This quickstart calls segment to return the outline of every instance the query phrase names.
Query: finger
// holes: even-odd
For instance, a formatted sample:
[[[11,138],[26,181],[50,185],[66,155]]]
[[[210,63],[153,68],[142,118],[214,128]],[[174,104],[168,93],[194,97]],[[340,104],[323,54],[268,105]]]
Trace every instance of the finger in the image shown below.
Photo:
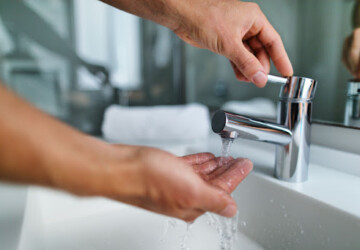
[[[231,197],[231,196],[220,190],[214,187],[208,186],[207,187],[202,194],[201,199],[199,199],[199,207],[204,211],[206,211],[213,212],[226,217],[231,217],[235,215],[237,210],[237,207],[235,202]]]
[[[360,29],[358,28],[354,30],[353,33],[350,50],[349,56],[350,60],[350,65],[353,73],[355,73],[357,71],[359,63],[360,47]]]
[[[225,165],[234,160],[232,157],[229,157],[223,158],[218,157],[199,165],[196,165],[194,166],[194,170],[204,178],[202,179],[208,180],[207,175],[211,174],[214,171],[219,167],[221,166],[220,162],[221,163]]]
[[[179,219],[182,219],[187,222],[190,223],[194,222],[196,219],[205,213],[203,210],[197,209],[196,210],[192,210],[186,213],[186,215]]]
[[[242,81],[249,82],[249,81],[238,69],[235,64],[231,61],[230,62],[230,63],[234,72],[235,75],[238,81]]]
[[[210,179],[209,183],[223,190],[228,193],[231,193],[243,180],[251,171],[253,167],[253,165],[250,160],[241,158],[243,159],[237,159],[231,162],[231,164],[228,168],[219,169],[219,171],[215,171],[210,175]]]
[[[267,81],[267,77],[261,64],[257,58],[252,53],[248,51],[244,45],[245,44],[239,44],[237,50],[238,51],[235,51],[234,55],[231,59],[231,61],[235,64],[237,68],[248,80],[253,82],[256,86],[260,87],[264,87]]]
[[[202,164],[208,161],[215,159],[215,157],[213,154],[209,153],[205,152],[207,153],[200,153],[189,155],[187,155],[180,158],[186,161],[185,162],[191,165],[197,165]]]
[[[356,69],[353,73],[353,75],[356,79],[360,79],[360,62],[358,64]],[[359,54],[358,63],[360,60],[360,54]]]
[[[259,33],[257,37],[266,49],[278,71],[284,76],[293,76],[293,69],[286,51],[283,44],[279,34],[275,30],[267,19],[262,29]]]
[[[269,73],[270,71],[270,58],[267,52],[261,43],[257,38],[256,36],[248,40],[248,43],[255,55],[259,60],[263,67],[265,71],[265,73]]]
[[[199,174],[206,182],[208,179],[208,175],[215,170],[218,166],[218,164],[216,160],[214,159],[212,160],[200,165],[197,165],[193,166],[193,168],[197,174]]]
[[[255,54],[258,59],[262,65],[266,74],[268,74],[270,71],[270,58],[268,54],[265,49],[261,49],[257,51],[256,50]]]
[[[254,54],[254,52],[250,46],[247,42],[244,42],[244,45],[247,50],[251,53]]]

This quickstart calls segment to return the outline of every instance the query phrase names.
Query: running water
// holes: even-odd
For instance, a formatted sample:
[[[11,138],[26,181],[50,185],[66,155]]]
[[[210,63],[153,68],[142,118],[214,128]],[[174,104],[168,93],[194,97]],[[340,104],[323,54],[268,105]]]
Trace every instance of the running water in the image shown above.
[[[189,243],[188,244],[190,234],[190,230],[192,226],[192,225],[193,224],[188,222],[186,226],[186,231],[183,237],[181,245],[181,250],[190,250]]]
[[[220,239],[220,250],[231,250],[233,247],[233,242],[236,238],[238,231],[238,217],[239,213],[237,212],[233,218],[228,218],[212,214],[208,214],[211,225],[215,225],[218,234]],[[221,158],[219,163],[220,167],[226,167],[226,163],[227,163],[230,156],[230,152],[231,146],[233,142],[233,139],[227,138],[222,138],[222,153]]]
[[[168,233],[170,228],[175,228],[177,224],[177,221],[174,219],[169,219],[171,218],[167,219],[166,219],[164,227],[164,229],[162,237],[160,239],[161,242],[164,243],[165,243]]]
[[[215,214],[209,213],[207,213],[208,219],[208,224],[215,227],[216,230],[218,234],[220,240],[219,245],[221,250],[229,250],[233,249],[233,241],[237,239],[238,229],[238,221],[239,213],[237,212],[235,216],[232,218],[228,218],[220,216]]]
[[[227,161],[227,160],[230,156],[230,150],[234,139],[226,138],[221,137],[222,143],[222,148],[221,152],[222,152],[221,158],[219,164],[221,166],[225,165]]]

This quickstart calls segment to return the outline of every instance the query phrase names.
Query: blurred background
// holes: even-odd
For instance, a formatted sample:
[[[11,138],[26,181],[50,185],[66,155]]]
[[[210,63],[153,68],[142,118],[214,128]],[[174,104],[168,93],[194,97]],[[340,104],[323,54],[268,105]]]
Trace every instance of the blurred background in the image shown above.
[[[227,59],[205,50],[198,49],[184,43],[166,28],[115,9],[97,0],[1,0],[0,5],[0,77],[5,84],[38,107],[48,113],[87,133],[97,135],[101,134],[101,125],[105,108],[114,103],[129,106],[171,105],[198,102],[206,105],[212,110],[218,109],[230,101],[245,102],[252,100],[266,101],[275,107],[280,86],[269,85],[261,90],[249,83],[238,82]],[[343,41],[352,31],[351,19],[355,0],[255,0],[281,36],[294,67],[295,75],[313,78],[319,81],[317,93],[314,103],[313,117],[315,121],[344,125],[344,114],[347,95],[347,81],[352,78],[341,61]],[[271,74],[278,74],[272,65]]]

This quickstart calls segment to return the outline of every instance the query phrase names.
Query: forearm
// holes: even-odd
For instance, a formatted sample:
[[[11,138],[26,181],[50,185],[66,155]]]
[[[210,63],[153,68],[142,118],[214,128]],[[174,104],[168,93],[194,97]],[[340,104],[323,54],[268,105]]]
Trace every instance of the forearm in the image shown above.
[[[114,7],[143,18],[150,20],[167,27],[173,30],[177,30],[180,25],[188,25],[187,22],[190,22],[191,17],[196,15],[194,6],[203,3],[204,1],[172,0],[100,0]],[[207,6],[212,1],[206,1]]]
[[[16,96],[0,84],[0,179],[10,181],[47,186],[58,188],[81,194],[100,194],[104,192],[105,184],[99,182],[103,179],[104,171],[100,172],[101,166],[100,165],[105,163],[101,156],[108,153],[109,145],[80,133],[38,110]]]

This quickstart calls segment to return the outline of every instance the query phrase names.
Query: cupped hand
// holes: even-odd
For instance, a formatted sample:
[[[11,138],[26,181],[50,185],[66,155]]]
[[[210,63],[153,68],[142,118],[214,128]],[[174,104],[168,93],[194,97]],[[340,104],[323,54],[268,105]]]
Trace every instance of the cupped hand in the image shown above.
[[[252,168],[252,163],[246,159],[227,159],[222,167],[219,165],[220,159],[209,153],[204,153],[187,156],[180,158],[163,151],[151,148],[141,147],[130,147],[131,154],[124,159],[119,159],[118,164],[111,172],[111,177],[113,180],[108,182],[111,189],[107,196],[114,199],[152,211],[158,213],[182,219],[186,221],[193,221],[199,216],[208,211],[229,217],[234,216],[237,208],[235,203],[230,194],[243,179],[248,175]],[[125,178],[116,178],[124,175],[124,171],[127,173]],[[110,185],[115,182],[115,185]]]
[[[184,0],[176,3],[176,5],[182,18],[178,26],[173,30],[177,35],[185,41],[194,46],[208,49],[214,52],[225,56],[229,59],[238,80],[243,81],[251,81],[260,87],[265,86],[270,68],[270,57],[279,72],[284,76],[290,76],[294,73],[289,59],[280,36],[269,22],[257,4],[235,0],[227,0],[223,1],[213,0]]]
[[[235,190],[235,189],[250,172],[252,169],[252,163],[247,159],[243,158],[239,158],[235,159],[231,157],[224,158],[216,157],[210,153],[199,153],[197,154],[189,155],[182,157],[183,160],[192,166],[196,173],[205,181],[209,184],[218,188],[229,194]]]
[[[360,79],[360,28],[356,28],[356,30],[355,28],[350,36],[349,36],[344,40],[342,58],[343,62],[349,71],[355,78]]]

